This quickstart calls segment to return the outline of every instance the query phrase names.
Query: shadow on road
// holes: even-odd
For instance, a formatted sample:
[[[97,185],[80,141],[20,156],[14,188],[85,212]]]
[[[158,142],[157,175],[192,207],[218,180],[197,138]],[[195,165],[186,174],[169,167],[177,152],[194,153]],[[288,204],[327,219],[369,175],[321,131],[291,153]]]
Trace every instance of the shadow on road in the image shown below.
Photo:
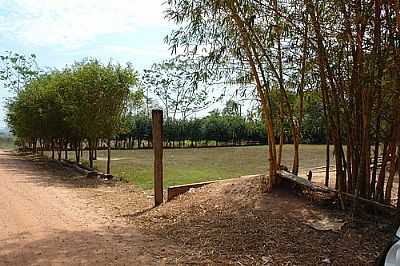
[[[28,174],[29,178],[24,178],[24,181],[17,181],[20,182],[30,182],[42,186],[56,186],[70,188],[86,188],[84,187],[95,188],[105,186],[109,187],[115,185],[115,181],[109,181],[92,178],[87,178],[71,168],[66,167],[55,161],[42,156],[38,156],[27,153],[5,152],[3,151],[0,155],[0,167],[6,171],[13,173],[17,176],[19,172],[23,171],[25,176]]]
[[[31,235],[22,233],[0,241],[0,265],[57,265],[61,264],[74,265],[158,265],[163,262],[176,263],[179,253],[170,246],[164,241],[133,233],[136,230],[127,228],[115,228],[110,230],[102,228],[98,231],[53,231],[50,235],[46,235],[42,238],[31,239]]]

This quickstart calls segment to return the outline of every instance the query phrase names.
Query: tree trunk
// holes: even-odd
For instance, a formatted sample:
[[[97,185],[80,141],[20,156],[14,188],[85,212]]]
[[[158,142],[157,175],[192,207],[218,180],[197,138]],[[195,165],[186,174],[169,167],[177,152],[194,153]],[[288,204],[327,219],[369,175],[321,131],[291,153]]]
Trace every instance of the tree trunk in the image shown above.
[[[278,162],[277,162],[280,167],[281,165],[282,159],[282,155],[284,140],[284,120],[283,107],[281,102],[279,105],[279,115],[280,133],[280,139],[278,151]]]
[[[92,141],[90,138],[88,141],[89,150],[88,148],[89,154],[89,167],[92,168],[93,168],[93,146]]]
[[[375,198],[376,188],[376,181],[378,164],[379,156],[379,148],[380,144],[379,140],[380,122],[380,117],[378,117],[376,130],[377,132],[375,138],[376,136],[374,147],[374,155],[372,172],[371,183],[371,191],[370,196],[374,198]]]
[[[398,149],[397,160],[398,164],[397,162],[397,174],[399,179],[398,184],[397,201],[397,207],[399,210],[400,206],[400,146]]]
[[[41,152],[41,156],[45,155],[44,154],[44,140],[41,138],[40,137],[39,141]]]
[[[299,133],[297,128],[294,128],[294,132],[295,136],[293,137],[294,145],[294,152],[293,165],[292,172],[294,175],[298,175],[299,165],[299,140],[300,142],[299,136],[300,138]]]
[[[327,137],[326,152],[326,164],[325,181],[325,186],[329,187],[330,170],[330,150],[329,137]]]
[[[391,152],[390,168],[389,175],[386,187],[385,196],[385,203],[387,204],[391,204],[391,197],[393,185],[394,177],[397,171],[397,167],[399,164],[399,158],[397,158],[397,154],[395,150],[392,154]]]
[[[107,142],[107,172],[105,173],[110,174],[110,170],[111,154],[111,146],[110,139],[108,139]]]
[[[375,200],[379,202],[383,202],[384,198],[384,185],[386,173],[386,167],[388,162],[390,158],[388,155],[388,154],[392,148],[393,147],[386,142],[385,143],[383,149],[383,157],[380,171],[378,177],[378,179],[376,187]]]
[[[51,150],[52,154],[51,157],[54,161],[55,158],[54,149],[54,141],[55,140],[51,139]]]
[[[80,140],[79,142],[75,142],[75,153],[76,161],[79,165],[80,161]]]
[[[67,160],[68,160],[68,141],[66,141],[65,144],[65,150],[64,159]]]
[[[347,163],[346,167],[347,169],[347,187],[346,191],[352,194],[354,194],[353,188],[353,179],[352,170],[352,166],[353,160],[352,162],[353,155],[352,151],[353,147],[351,141],[351,137],[348,138],[346,153]]]
[[[98,139],[96,139],[94,143],[93,156],[93,160],[97,160],[97,153],[98,143]]]
[[[58,142],[57,153],[59,162],[61,160],[62,152],[62,145],[63,147],[62,143],[63,144],[61,139],[58,139],[57,144]]]
[[[37,154],[37,139],[35,138],[33,138],[33,153],[36,154]]]
[[[255,47],[256,45],[250,36],[249,31],[246,27],[244,22],[237,13],[237,10],[234,3],[229,1],[229,8],[232,18],[235,22],[241,35],[242,42],[242,46],[246,53],[247,59],[248,59],[251,72],[255,80],[257,92],[261,103],[263,117],[268,137],[269,161],[269,177],[271,181],[266,185],[265,190],[270,190],[274,184],[278,184],[277,167],[277,158],[273,123],[271,105],[269,97],[269,90],[268,83],[266,80],[262,65],[258,56],[258,52]],[[264,85],[260,82],[262,78]],[[266,53],[265,56],[269,57]]]

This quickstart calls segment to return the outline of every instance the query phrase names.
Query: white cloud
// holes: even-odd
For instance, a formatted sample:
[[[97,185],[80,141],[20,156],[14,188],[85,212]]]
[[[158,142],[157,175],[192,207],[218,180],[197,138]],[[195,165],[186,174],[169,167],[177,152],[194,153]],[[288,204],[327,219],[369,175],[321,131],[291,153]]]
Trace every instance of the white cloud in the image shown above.
[[[163,13],[162,0],[51,0],[0,0],[0,35],[4,37],[13,38],[26,45],[31,45],[40,47],[55,46],[66,49],[72,49],[78,47],[102,34],[132,32],[142,27],[151,26],[160,26],[168,23],[163,18]]]
[[[160,47],[151,47],[146,49],[142,48],[129,47],[125,46],[109,46],[105,47],[105,49],[112,53],[120,54],[124,54],[128,56],[139,56],[137,55],[143,56],[160,57],[164,57],[170,53],[168,49],[167,48],[163,49]]]

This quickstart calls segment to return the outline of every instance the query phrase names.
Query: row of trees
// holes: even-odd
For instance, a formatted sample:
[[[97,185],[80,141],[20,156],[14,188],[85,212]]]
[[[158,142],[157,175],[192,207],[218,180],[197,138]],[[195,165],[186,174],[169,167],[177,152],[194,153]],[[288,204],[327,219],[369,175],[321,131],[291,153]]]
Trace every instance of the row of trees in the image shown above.
[[[280,164],[282,145],[277,145],[275,132],[283,132],[282,125],[288,123],[292,133],[294,152],[292,172],[297,175],[299,164],[299,153],[298,148],[305,119],[304,104],[305,91],[313,90],[320,94],[321,113],[334,148],[338,188],[339,192],[347,192],[369,199],[390,203],[394,177],[400,166],[400,8],[397,1],[352,1],[332,0],[326,1],[304,0],[279,1],[239,0],[220,1],[214,0],[168,0],[167,16],[180,27],[169,35],[167,40],[173,51],[182,48],[188,56],[196,57],[203,62],[197,70],[207,74],[217,73],[229,80],[253,85],[255,94],[260,102],[269,144],[269,174],[273,185],[278,182],[277,170]],[[296,93],[299,99],[298,103],[291,101],[289,92]],[[280,120],[274,119],[273,105],[278,107]],[[378,168],[379,154],[383,155],[382,167]],[[272,94],[280,96],[273,99]]]
[[[238,115],[228,115],[222,114],[217,111],[213,111],[210,115],[202,118],[185,119],[167,119],[164,123],[164,139],[166,147],[177,148],[188,147],[232,145],[255,144],[265,144],[266,140],[265,129],[261,121],[252,121]],[[124,132],[117,136],[115,143],[115,148],[124,148],[145,147],[145,142],[149,146],[151,141],[152,125],[151,118],[145,114],[139,114],[131,117],[131,122]]]
[[[22,146],[31,146],[35,152],[38,144],[43,149],[51,149],[54,157],[54,151],[57,150],[59,159],[63,149],[67,157],[67,149],[75,149],[76,161],[80,162],[80,151],[82,147],[82,143],[86,143],[89,154],[90,167],[93,167],[94,151],[100,140],[107,142],[110,148],[110,141],[120,129],[121,122],[126,112],[131,93],[129,89],[137,83],[137,74],[130,65],[124,66],[110,63],[105,65],[96,60],[84,60],[60,71],[56,70],[39,74],[26,82],[24,86],[15,91],[15,97],[9,100],[7,107],[7,122],[13,134],[17,137]],[[110,153],[108,153],[107,172],[110,172]]]
[[[164,124],[164,129],[165,145],[168,147],[192,147],[217,145],[267,144],[267,137],[264,125],[257,109],[253,111],[249,110],[246,116],[242,116],[239,103],[229,100],[221,111],[217,109],[211,112],[207,116],[200,118],[170,118],[166,117]],[[136,147],[140,148],[145,146],[145,141],[148,146],[151,141],[151,119],[146,112],[142,111],[125,117],[123,130],[118,135],[115,142],[115,148],[121,148],[128,149]],[[319,102],[319,97],[317,93],[313,92],[308,92],[305,98],[305,112],[304,125],[301,132],[302,138],[302,143],[315,144],[326,143],[326,131],[321,113],[323,108]],[[283,123],[283,143],[292,143],[292,135],[288,123]],[[274,121],[279,121],[279,110],[274,105],[273,109],[274,115]],[[297,95],[291,95],[292,101],[298,101]],[[277,129],[276,136],[276,141],[279,141],[279,129]]]

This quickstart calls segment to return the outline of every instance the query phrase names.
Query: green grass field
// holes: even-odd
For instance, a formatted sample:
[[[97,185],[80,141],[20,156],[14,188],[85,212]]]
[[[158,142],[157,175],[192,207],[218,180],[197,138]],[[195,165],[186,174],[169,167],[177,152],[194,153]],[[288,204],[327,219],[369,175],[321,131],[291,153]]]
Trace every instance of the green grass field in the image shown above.
[[[267,156],[267,146],[253,146],[249,147],[232,147],[189,149],[168,149],[164,150],[164,185],[166,186],[197,182],[231,178],[245,175],[265,173],[268,165]],[[119,150],[112,152],[111,172],[114,175],[135,183],[146,189],[152,188],[153,184],[153,150]],[[302,175],[307,168],[325,165],[325,145],[301,145],[300,150],[301,161],[300,168],[303,169]],[[98,151],[95,167],[101,171],[105,171],[106,163],[106,151]],[[292,163],[292,145],[284,145],[284,151],[283,164],[290,167]],[[85,152],[84,158],[87,158],[87,153]]]
[[[10,149],[14,149],[15,147],[14,141],[11,137],[7,137],[1,136],[0,139],[0,149],[6,149],[6,150]]]

